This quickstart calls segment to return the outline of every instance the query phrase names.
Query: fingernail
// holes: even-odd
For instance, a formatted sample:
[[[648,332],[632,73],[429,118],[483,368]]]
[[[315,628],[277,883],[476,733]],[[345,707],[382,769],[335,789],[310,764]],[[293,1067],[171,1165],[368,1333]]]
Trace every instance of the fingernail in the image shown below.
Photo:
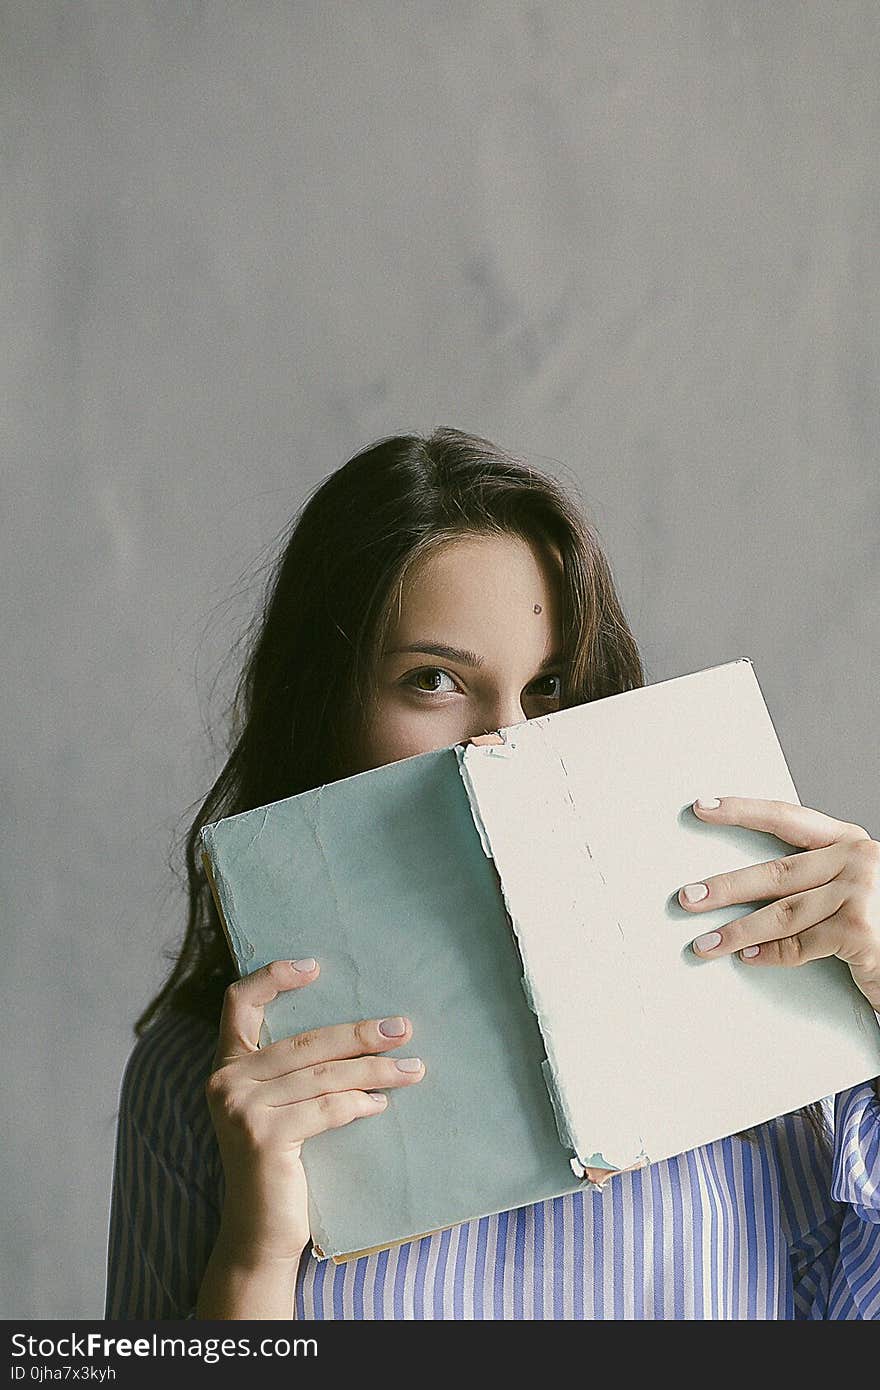
[[[753,945],[742,949],[741,953],[742,957],[749,959],[758,955],[760,949],[758,945]]]
[[[387,1095],[382,1092],[368,1092],[370,1099],[378,1105],[383,1107],[387,1105],[388,1099]]]
[[[685,899],[690,903],[695,903],[705,898],[709,892],[708,886],[704,883],[693,883],[683,886],[682,893]]]
[[[712,798],[698,798],[694,804],[698,809],[705,810],[712,810],[717,809],[720,805],[720,799],[716,797]]]
[[[381,1034],[386,1037],[398,1037],[405,1034],[407,1025],[405,1019],[399,1016],[386,1019],[380,1021],[378,1027]]]
[[[403,1059],[395,1059],[396,1065],[398,1069],[405,1073],[414,1073],[419,1072],[422,1068],[422,1061],[418,1058],[407,1058]]]
[[[292,968],[301,973],[310,973],[316,968],[317,962],[315,958],[305,958],[291,961]]]
[[[703,952],[708,951],[718,946],[721,941],[721,934],[716,931],[706,934],[696,939],[693,944],[696,950]]]

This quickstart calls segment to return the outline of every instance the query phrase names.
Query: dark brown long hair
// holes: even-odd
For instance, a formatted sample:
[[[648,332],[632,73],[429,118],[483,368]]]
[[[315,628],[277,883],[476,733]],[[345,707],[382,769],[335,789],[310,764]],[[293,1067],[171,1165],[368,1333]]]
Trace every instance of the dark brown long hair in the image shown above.
[[[134,1025],[139,1036],[156,1016],[170,1008],[218,1022],[224,991],[236,974],[210,890],[197,857],[197,835],[205,824],[329,782],[349,773],[374,692],[380,651],[393,616],[406,569],[430,549],[464,533],[509,533],[557,547],[561,557],[563,705],[573,705],[645,684],[637,645],[624,617],[605,555],[595,530],[560,485],[486,439],[439,427],[428,438],[413,434],[386,437],[359,452],[318,486],[288,529],[264,607],[246,637],[246,657],[230,709],[230,755],[190,826],[185,845],[189,915],[184,939],[168,979]]]
[[[185,936],[167,980],[134,1025],[139,1037],[158,1015],[173,1009],[218,1023],[224,991],[236,974],[210,889],[197,858],[197,837],[203,825],[346,776],[355,766],[356,751],[375,690],[378,661],[408,567],[434,547],[463,534],[510,534],[555,548],[561,558],[562,704],[564,708],[645,685],[645,677],[636,641],[628,626],[597,530],[560,484],[486,439],[440,427],[427,437],[409,433],[383,438],[355,455],[315,489],[287,530],[265,604],[246,635],[246,657],[231,704],[228,759],[192,821],[185,843],[189,909]]]

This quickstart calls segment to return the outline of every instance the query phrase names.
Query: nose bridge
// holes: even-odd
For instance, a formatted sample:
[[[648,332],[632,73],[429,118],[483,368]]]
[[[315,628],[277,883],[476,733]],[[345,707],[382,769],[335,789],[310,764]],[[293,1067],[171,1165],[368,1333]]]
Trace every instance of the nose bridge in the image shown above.
[[[527,717],[522,706],[521,697],[521,691],[499,691],[486,716],[493,721],[490,727],[492,731],[504,727],[517,724],[524,721]]]

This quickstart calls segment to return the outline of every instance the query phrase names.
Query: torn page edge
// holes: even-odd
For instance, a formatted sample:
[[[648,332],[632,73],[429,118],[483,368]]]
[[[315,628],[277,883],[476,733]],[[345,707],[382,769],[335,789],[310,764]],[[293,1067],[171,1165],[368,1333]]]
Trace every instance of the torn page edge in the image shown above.
[[[456,746],[460,774],[468,797],[471,813],[485,853],[495,862],[505,907],[516,940],[523,969],[522,986],[528,1005],[537,1018],[546,1059],[541,1065],[543,1077],[552,1107],[559,1141],[569,1155],[569,1163],[575,1176],[579,1178],[589,1177],[588,1170],[607,1169],[610,1174],[644,1166],[649,1161],[642,1150],[632,1163],[622,1164],[607,1160],[598,1152],[582,1158],[578,1153],[577,1144],[553,1043],[535,995],[535,987],[529,970],[528,943],[509,898],[505,878],[493,852],[490,833],[479,809],[478,794],[470,774],[469,761],[475,757],[514,757],[517,745],[512,730],[505,730],[495,735]],[[584,852],[584,870],[593,880],[598,900],[603,903],[605,916],[609,922],[617,920],[612,906],[608,901],[608,888],[604,877],[593,859],[589,846],[575,829],[574,846]],[[559,825],[567,831],[574,827],[577,811],[567,786],[568,774],[560,751],[551,739],[552,751],[560,766],[566,785],[560,803],[568,808]],[[532,729],[541,722],[531,721]],[[478,752],[469,751],[475,745]]]
[[[650,1159],[642,1152],[634,1163],[624,1168],[615,1168],[605,1165],[604,1160],[593,1165],[582,1166],[577,1159],[570,1160],[571,1168],[577,1178],[584,1180],[587,1189],[594,1191],[601,1191],[610,1178],[624,1173],[642,1169],[650,1165]],[[592,1155],[594,1159],[601,1160],[603,1155]]]
[[[523,953],[523,939],[519,922],[512,909],[503,877],[499,874],[503,900],[508,918],[511,924],[525,972],[522,978],[522,986],[529,1007],[537,1018],[546,1056],[541,1065],[542,1074],[552,1107],[558,1136],[562,1147],[577,1158],[563,1093],[556,1080],[556,1068],[545,1036]],[[456,752],[460,774],[465,788],[472,817],[486,856],[493,859],[490,837],[479,810],[476,790],[472,781],[467,763],[468,745],[456,745]],[[491,745],[481,746],[481,756],[498,756],[498,744],[493,741]],[[504,744],[504,756],[513,755],[515,744]]]
[[[455,749],[460,776],[464,785],[471,814],[474,823],[485,855],[489,858],[493,857],[488,835],[479,810],[476,793],[465,758],[466,746],[456,744]]]
[[[572,1156],[569,1161],[574,1172],[578,1178],[584,1175],[576,1170],[580,1165],[577,1158],[566,1113],[562,1096],[556,1084],[554,1070],[549,1060],[541,1062],[541,1069],[547,1091],[551,1102],[558,1136],[561,1144]]]

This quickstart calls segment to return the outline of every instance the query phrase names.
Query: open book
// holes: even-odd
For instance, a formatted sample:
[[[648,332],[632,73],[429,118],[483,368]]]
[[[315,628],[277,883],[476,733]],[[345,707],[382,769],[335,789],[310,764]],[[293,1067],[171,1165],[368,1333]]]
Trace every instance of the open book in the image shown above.
[[[427,1073],[418,1086],[391,1090],[384,1114],[315,1136],[303,1145],[315,1254],[339,1258],[568,1192],[603,1171],[655,1162],[762,1122],[880,1074],[880,1027],[842,962],[832,958],[789,970],[751,969],[735,957],[702,961],[691,950],[693,938],[759,905],[739,904],[699,914],[685,913],[676,898],[682,884],[795,852],[769,834],[702,822],[690,810],[697,795],[735,795],[799,801],[750,660],[745,658],[501,729],[500,740],[458,745],[402,760],[218,822],[202,831],[203,862],[241,975],[277,958],[317,957],[322,971],[313,985],[279,996],[267,1009],[263,1041],[330,1024],[404,1013],[414,1024],[407,1050],[423,1058]]]

